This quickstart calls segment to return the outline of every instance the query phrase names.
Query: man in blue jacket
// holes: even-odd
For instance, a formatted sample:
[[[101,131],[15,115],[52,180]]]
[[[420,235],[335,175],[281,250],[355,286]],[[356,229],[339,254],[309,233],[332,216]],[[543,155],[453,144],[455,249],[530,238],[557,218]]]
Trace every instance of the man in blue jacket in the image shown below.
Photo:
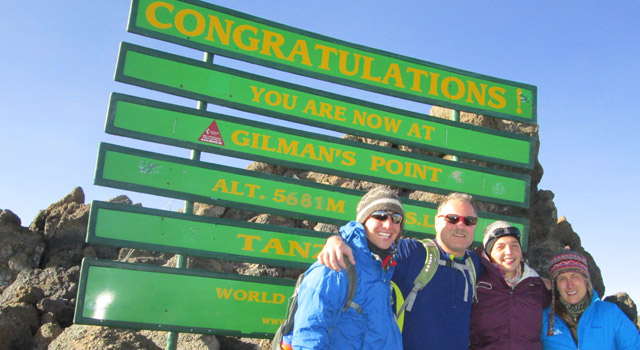
[[[402,339],[394,317],[391,305],[390,283],[395,263],[394,258],[398,240],[402,233],[404,214],[403,207],[397,195],[387,187],[379,186],[366,193],[358,203],[356,219],[341,227],[340,231],[345,243],[349,246],[358,262],[356,269],[357,277],[357,286],[352,306],[344,310],[349,283],[346,271],[334,271],[316,262],[308,270],[300,286],[298,294],[298,307],[295,314],[292,349],[381,349],[402,350]]]
[[[402,334],[404,350],[442,350],[467,350],[469,345],[470,314],[475,290],[475,278],[485,272],[477,255],[468,249],[474,240],[474,234],[477,224],[477,211],[470,194],[450,193],[439,205],[435,220],[436,237],[435,242],[440,252],[440,261],[447,263],[439,266],[430,282],[417,294],[411,311],[405,311]],[[413,287],[413,282],[425,264],[426,250],[422,242],[412,239],[401,239],[396,258],[397,264],[392,280],[397,284],[406,299]],[[337,270],[343,269],[342,254],[349,256],[349,252],[340,241],[340,237],[332,235],[318,257],[319,261]],[[472,261],[474,268],[469,269],[468,258]],[[360,261],[356,255],[355,261],[359,267]]]

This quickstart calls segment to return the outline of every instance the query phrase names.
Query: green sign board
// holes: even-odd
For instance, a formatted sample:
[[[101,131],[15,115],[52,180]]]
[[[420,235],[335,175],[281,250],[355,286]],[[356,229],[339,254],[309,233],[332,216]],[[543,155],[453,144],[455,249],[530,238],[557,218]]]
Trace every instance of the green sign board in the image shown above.
[[[285,316],[288,299],[293,291],[294,280],[206,272],[192,269],[182,269],[90,259],[83,259],[74,322],[83,324],[141,329],[227,335],[241,337],[269,338],[273,335]]]
[[[94,184],[197,202],[216,204],[256,212],[261,212],[338,225],[342,225],[355,218],[355,209],[364,192],[289,178],[185,159],[103,143],[100,148]],[[405,235],[418,238],[431,237],[435,236],[434,221],[437,207],[433,204],[403,198],[405,213]],[[528,220],[519,218],[508,217],[487,213],[479,213],[479,220],[475,236],[476,243],[482,243],[484,227],[496,220],[505,220],[513,223],[524,232],[523,243],[526,239]]]
[[[333,82],[411,100],[530,123],[536,123],[537,88],[533,86],[477,74],[350,43],[290,27],[203,2],[191,0],[133,0],[128,31],[209,52]]]
[[[352,178],[396,185],[402,187],[435,191],[446,193],[452,191],[467,192],[491,201],[514,204],[523,206],[529,203],[526,196],[529,180],[528,176],[500,171],[489,173],[490,169],[398,150],[270,125],[248,120],[210,113],[123,95],[114,95],[111,102],[105,131],[110,133],[232,156],[253,159],[301,169],[308,169]]]
[[[446,120],[391,108],[287,83],[146,48],[126,43],[121,46],[115,78],[118,81],[195,99],[219,104],[247,111],[353,134],[465,157],[527,168],[533,168],[533,140],[528,137]]]
[[[320,232],[272,225],[261,224],[180,213],[120,204],[94,201],[91,206],[91,210],[86,243],[102,244],[156,251],[168,252],[186,255],[300,268],[306,268],[313,262],[324,245],[328,234]]]

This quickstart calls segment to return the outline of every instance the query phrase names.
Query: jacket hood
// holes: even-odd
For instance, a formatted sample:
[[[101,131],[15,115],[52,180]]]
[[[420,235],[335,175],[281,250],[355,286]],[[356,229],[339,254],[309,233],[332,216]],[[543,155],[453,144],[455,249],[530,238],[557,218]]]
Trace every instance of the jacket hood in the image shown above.
[[[344,241],[354,245],[358,248],[370,253],[370,249],[368,248],[365,227],[360,223],[355,221],[351,221],[340,228]]]

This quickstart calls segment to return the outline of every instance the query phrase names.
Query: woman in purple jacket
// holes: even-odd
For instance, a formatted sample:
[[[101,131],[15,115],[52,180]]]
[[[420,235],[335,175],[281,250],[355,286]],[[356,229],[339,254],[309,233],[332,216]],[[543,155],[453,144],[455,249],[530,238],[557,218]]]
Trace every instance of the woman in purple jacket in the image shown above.
[[[542,350],[540,335],[542,324],[542,310],[550,303],[551,297],[547,283],[531,268],[524,262],[522,249],[520,243],[520,230],[504,221],[496,221],[485,228],[484,233],[483,246],[477,250],[486,271],[477,281],[477,301],[472,304],[469,349]]]

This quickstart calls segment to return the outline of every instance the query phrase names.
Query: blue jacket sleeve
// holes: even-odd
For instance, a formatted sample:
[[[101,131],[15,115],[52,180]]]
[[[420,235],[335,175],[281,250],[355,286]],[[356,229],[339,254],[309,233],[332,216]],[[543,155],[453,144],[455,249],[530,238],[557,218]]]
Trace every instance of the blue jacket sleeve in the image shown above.
[[[298,297],[298,307],[294,321],[294,332],[292,342],[293,349],[329,349],[329,335],[332,329],[339,319],[345,302],[349,282],[345,271],[337,272],[315,263],[309,270],[300,286]]]
[[[638,330],[631,320],[617,307],[613,308],[614,313],[614,317],[611,318],[615,320],[616,325],[615,327],[616,331],[615,336],[616,349],[621,350],[636,350],[640,349],[640,334]]]

